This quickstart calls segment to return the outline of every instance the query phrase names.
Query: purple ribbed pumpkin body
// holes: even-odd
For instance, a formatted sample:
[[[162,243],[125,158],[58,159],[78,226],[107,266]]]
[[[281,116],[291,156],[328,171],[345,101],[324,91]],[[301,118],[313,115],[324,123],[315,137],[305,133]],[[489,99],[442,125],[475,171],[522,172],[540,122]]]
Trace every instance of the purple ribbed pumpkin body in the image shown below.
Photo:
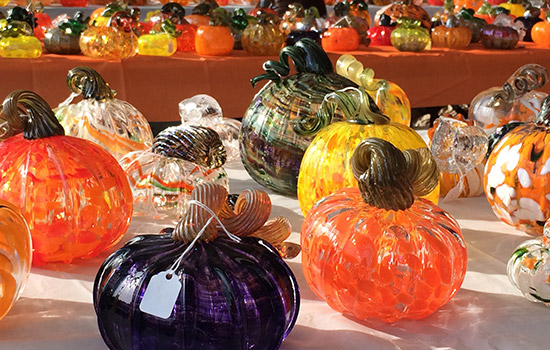
[[[175,241],[168,234],[138,236],[114,253],[104,262],[97,275],[94,286],[94,305],[102,338],[111,350],[164,349],[248,349],[269,350],[278,349],[282,341],[294,326],[299,308],[299,294],[296,280],[292,272],[273,247],[264,241],[253,237],[243,237],[239,243],[223,237],[210,242],[199,242],[188,252],[174,272],[183,284],[171,314],[166,320],[143,312],[139,306],[151,278],[161,272],[168,270],[186,249],[187,244]]]

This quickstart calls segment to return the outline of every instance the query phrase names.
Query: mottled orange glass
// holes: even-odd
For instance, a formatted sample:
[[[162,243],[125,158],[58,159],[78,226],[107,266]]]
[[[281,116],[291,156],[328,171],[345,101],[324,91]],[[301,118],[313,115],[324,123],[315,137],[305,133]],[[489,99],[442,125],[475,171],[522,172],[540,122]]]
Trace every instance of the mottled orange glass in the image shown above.
[[[24,287],[29,276],[32,258],[31,236],[26,221],[14,205],[6,201],[0,199],[0,320],[6,315],[20,295]]]
[[[229,55],[233,49],[234,43],[233,37],[228,27],[222,26],[201,26],[198,27],[195,37],[195,49],[198,55],[218,56]]]
[[[352,51],[357,49],[360,41],[360,37],[355,28],[347,27],[333,27],[329,28],[324,32],[321,40],[323,49],[330,52],[335,51]]]
[[[452,217],[428,200],[418,198],[409,209],[396,211],[381,209],[364,204],[358,188],[347,188],[338,191],[318,202],[307,215],[301,229],[302,265],[305,279],[315,294],[325,301],[334,309],[362,320],[374,318],[388,323],[403,319],[418,319],[428,316],[452,298],[462,284],[467,266],[467,253],[459,225]]]
[[[20,133],[0,143],[0,197],[13,203],[19,207],[30,228],[34,250],[33,263],[40,265],[48,262],[59,261],[68,263],[77,258],[90,258],[111,247],[120,240],[128,228],[132,213],[132,193],[125,174],[114,158],[105,150],[88,141],[68,136],[55,136],[26,141]]]
[[[80,40],[80,47],[83,54],[93,58],[98,58],[116,60],[132,57],[137,54],[138,38],[133,32],[126,32],[113,27],[92,27],[87,28],[81,35]]]

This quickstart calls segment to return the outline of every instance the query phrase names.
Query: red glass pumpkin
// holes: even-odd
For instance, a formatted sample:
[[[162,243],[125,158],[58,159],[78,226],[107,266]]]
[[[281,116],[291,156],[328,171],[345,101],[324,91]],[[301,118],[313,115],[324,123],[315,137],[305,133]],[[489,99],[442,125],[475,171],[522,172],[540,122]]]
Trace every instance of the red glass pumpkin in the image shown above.
[[[450,215],[429,201],[414,197],[418,190],[426,191],[437,184],[438,170],[427,148],[420,151],[407,150],[407,156],[389,143],[380,139],[370,138],[363,141],[355,150],[353,164],[360,188],[344,188],[319,201],[306,216],[301,230],[302,264],[305,278],[312,290],[335,310],[362,319],[376,318],[386,322],[392,322],[402,319],[416,319],[425,317],[450,300],[458,290],[464,278],[467,265],[466,247],[458,224]]]
[[[132,212],[132,193],[125,174],[114,158],[105,150],[89,141],[64,135],[64,131],[46,102],[33,92],[18,90],[11,93],[3,103],[3,114],[12,129],[23,129],[24,133],[9,138],[0,144],[0,189],[0,197],[15,204],[27,220],[32,236],[34,250],[33,263],[38,264],[54,261],[70,262],[76,258],[90,258],[111,247],[120,240],[128,228]],[[29,117],[20,118],[20,110],[28,110]]]

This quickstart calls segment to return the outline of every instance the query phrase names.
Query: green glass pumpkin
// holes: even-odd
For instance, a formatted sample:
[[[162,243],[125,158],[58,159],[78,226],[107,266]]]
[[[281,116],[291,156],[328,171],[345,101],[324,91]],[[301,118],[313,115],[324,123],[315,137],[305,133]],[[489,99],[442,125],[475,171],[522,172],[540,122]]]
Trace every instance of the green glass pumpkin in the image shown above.
[[[357,87],[354,82],[335,73],[330,60],[319,44],[310,39],[302,39],[293,46],[283,48],[280,53],[280,62],[268,61],[264,64],[265,73],[251,80],[253,85],[264,79],[270,80],[254,98],[244,116],[240,136],[240,152],[245,169],[256,182],[277,192],[289,195],[296,195],[298,173],[303,155],[314,135],[305,136],[294,132],[297,120],[313,120],[325,96],[329,93],[348,87]],[[292,59],[298,73],[288,76],[290,71],[288,59]]]

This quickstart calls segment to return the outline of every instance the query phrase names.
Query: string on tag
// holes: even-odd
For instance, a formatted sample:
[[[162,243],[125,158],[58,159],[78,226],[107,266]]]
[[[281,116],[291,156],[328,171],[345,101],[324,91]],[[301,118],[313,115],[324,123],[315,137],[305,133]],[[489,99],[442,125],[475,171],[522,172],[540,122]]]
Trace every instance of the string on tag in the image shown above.
[[[195,200],[188,200],[188,206],[195,205],[203,209],[211,215],[211,216],[195,237],[176,261],[172,265],[169,269],[171,271],[176,271],[186,254],[193,249],[194,246],[199,239],[213,220],[216,220],[222,229],[230,239],[236,242],[240,242],[240,238],[233,234],[228,231],[214,211],[203,203],[199,201]],[[184,221],[182,220],[178,225],[179,225]]]

